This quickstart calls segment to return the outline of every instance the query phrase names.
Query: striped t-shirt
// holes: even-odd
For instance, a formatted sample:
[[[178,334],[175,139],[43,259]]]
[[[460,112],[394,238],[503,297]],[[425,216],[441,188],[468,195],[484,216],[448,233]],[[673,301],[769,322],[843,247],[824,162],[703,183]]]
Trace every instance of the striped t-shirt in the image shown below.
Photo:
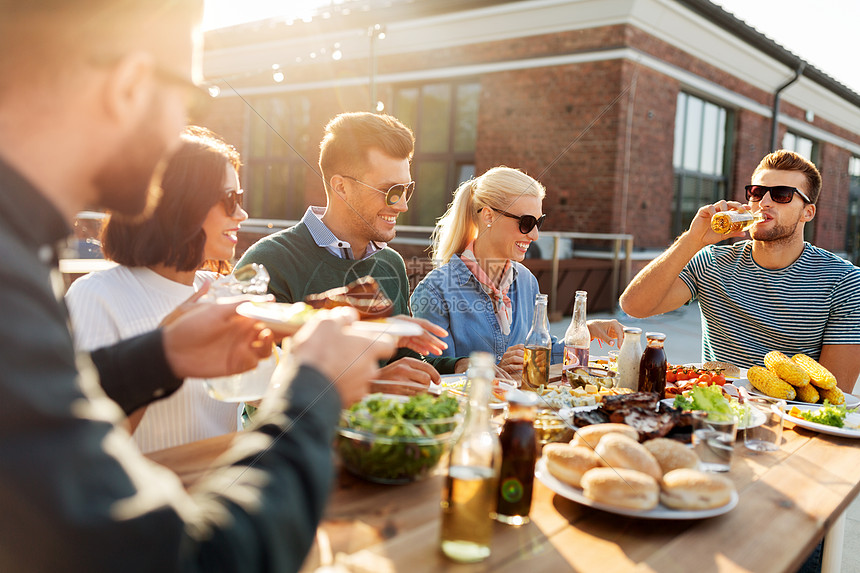
[[[698,299],[702,316],[702,361],[718,360],[730,362],[742,367],[763,364],[763,355],[772,350],[778,350],[790,356],[796,353],[804,353],[816,359],[820,356],[822,345],[860,344],[860,269],[831,253],[807,243],[800,257],[788,267],[772,270],[759,266],[752,258],[752,242],[748,240],[725,246],[711,245],[699,251],[682,271],[679,277],[689,286],[694,300]]]

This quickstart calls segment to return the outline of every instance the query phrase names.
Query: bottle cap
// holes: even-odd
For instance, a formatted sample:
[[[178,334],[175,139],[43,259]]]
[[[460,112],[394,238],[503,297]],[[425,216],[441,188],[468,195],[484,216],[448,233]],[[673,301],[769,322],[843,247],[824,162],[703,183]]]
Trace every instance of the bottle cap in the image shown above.
[[[586,297],[587,295],[587,291],[581,290],[579,290],[575,292],[575,296],[578,297]]]
[[[625,333],[636,334],[640,334],[641,336],[642,330],[642,329],[637,327],[623,327],[623,332]]]
[[[647,332],[646,334],[646,338],[654,340],[663,341],[666,339],[666,334],[657,332]]]

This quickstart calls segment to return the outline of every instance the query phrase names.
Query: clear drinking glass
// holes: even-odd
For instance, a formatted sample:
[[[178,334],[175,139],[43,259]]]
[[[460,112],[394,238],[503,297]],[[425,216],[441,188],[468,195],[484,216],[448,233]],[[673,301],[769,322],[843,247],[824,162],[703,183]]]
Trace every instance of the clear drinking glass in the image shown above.
[[[710,417],[706,411],[693,411],[693,431],[692,438],[693,448],[700,460],[700,468],[705,471],[718,472],[726,472],[730,470],[733,450],[737,433],[738,421],[737,417],[732,417],[725,419]]]
[[[746,401],[747,410],[741,423],[744,435],[744,444],[746,448],[758,452],[767,452],[779,450],[781,444],[784,421],[784,412],[787,404],[782,400],[775,403],[761,399],[752,398]]]

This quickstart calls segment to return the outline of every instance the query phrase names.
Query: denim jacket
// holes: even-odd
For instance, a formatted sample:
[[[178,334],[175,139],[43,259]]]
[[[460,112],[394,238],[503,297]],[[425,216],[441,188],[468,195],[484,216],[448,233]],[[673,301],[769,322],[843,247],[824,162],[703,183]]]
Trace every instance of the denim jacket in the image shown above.
[[[532,324],[536,296],[539,292],[538,281],[526,267],[517,262],[513,262],[514,280],[508,292],[512,307],[511,333],[507,336],[503,335],[495,314],[492,300],[484,291],[475,277],[458,256],[454,255],[448,263],[432,271],[416,286],[410,299],[413,315],[430,321],[444,328],[449,332],[449,336],[443,339],[448,345],[442,356],[467,356],[474,351],[484,351],[492,353],[497,363],[508,347],[524,343]],[[561,362],[563,354],[563,344],[553,338],[552,363]]]

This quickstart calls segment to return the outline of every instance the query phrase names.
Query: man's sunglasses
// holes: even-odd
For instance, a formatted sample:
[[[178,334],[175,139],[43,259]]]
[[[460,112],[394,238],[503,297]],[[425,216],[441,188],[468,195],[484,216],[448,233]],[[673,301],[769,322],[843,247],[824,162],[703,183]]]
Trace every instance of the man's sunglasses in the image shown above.
[[[222,203],[228,216],[232,216],[235,212],[237,207],[243,207],[243,201],[244,193],[242,189],[236,190],[231,189],[222,197]]]
[[[407,204],[412,197],[412,194],[415,190],[415,180],[408,183],[397,183],[388,188],[388,191],[384,191],[348,175],[341,175],[341,177],[345,177],[381,193],[385,196],[385,204],[389,206],[398,204],[401,198],[405,195]]]
[[[775,186],[753,185],[747,185],[745,188],[747,201],[757,202],[762,200],[765,195],[769,192],[772,200],[777,203],[784,204],[790,203],[793,199],[794,193],[798,193],[806,203],[813,203],[806,194],[797,188],[789,186]]]
[[[532,229],[536,227],[540,230],[544,221],[546,218],[546,214],[543,214],[540,218],[536,218],[532,215],[527,214],[520,216],[514,215],[502,210],[489,207],[493,210],[507,217],[517,220],[519,224],[519,230],[522,234],[526,234],[530,233]]]

